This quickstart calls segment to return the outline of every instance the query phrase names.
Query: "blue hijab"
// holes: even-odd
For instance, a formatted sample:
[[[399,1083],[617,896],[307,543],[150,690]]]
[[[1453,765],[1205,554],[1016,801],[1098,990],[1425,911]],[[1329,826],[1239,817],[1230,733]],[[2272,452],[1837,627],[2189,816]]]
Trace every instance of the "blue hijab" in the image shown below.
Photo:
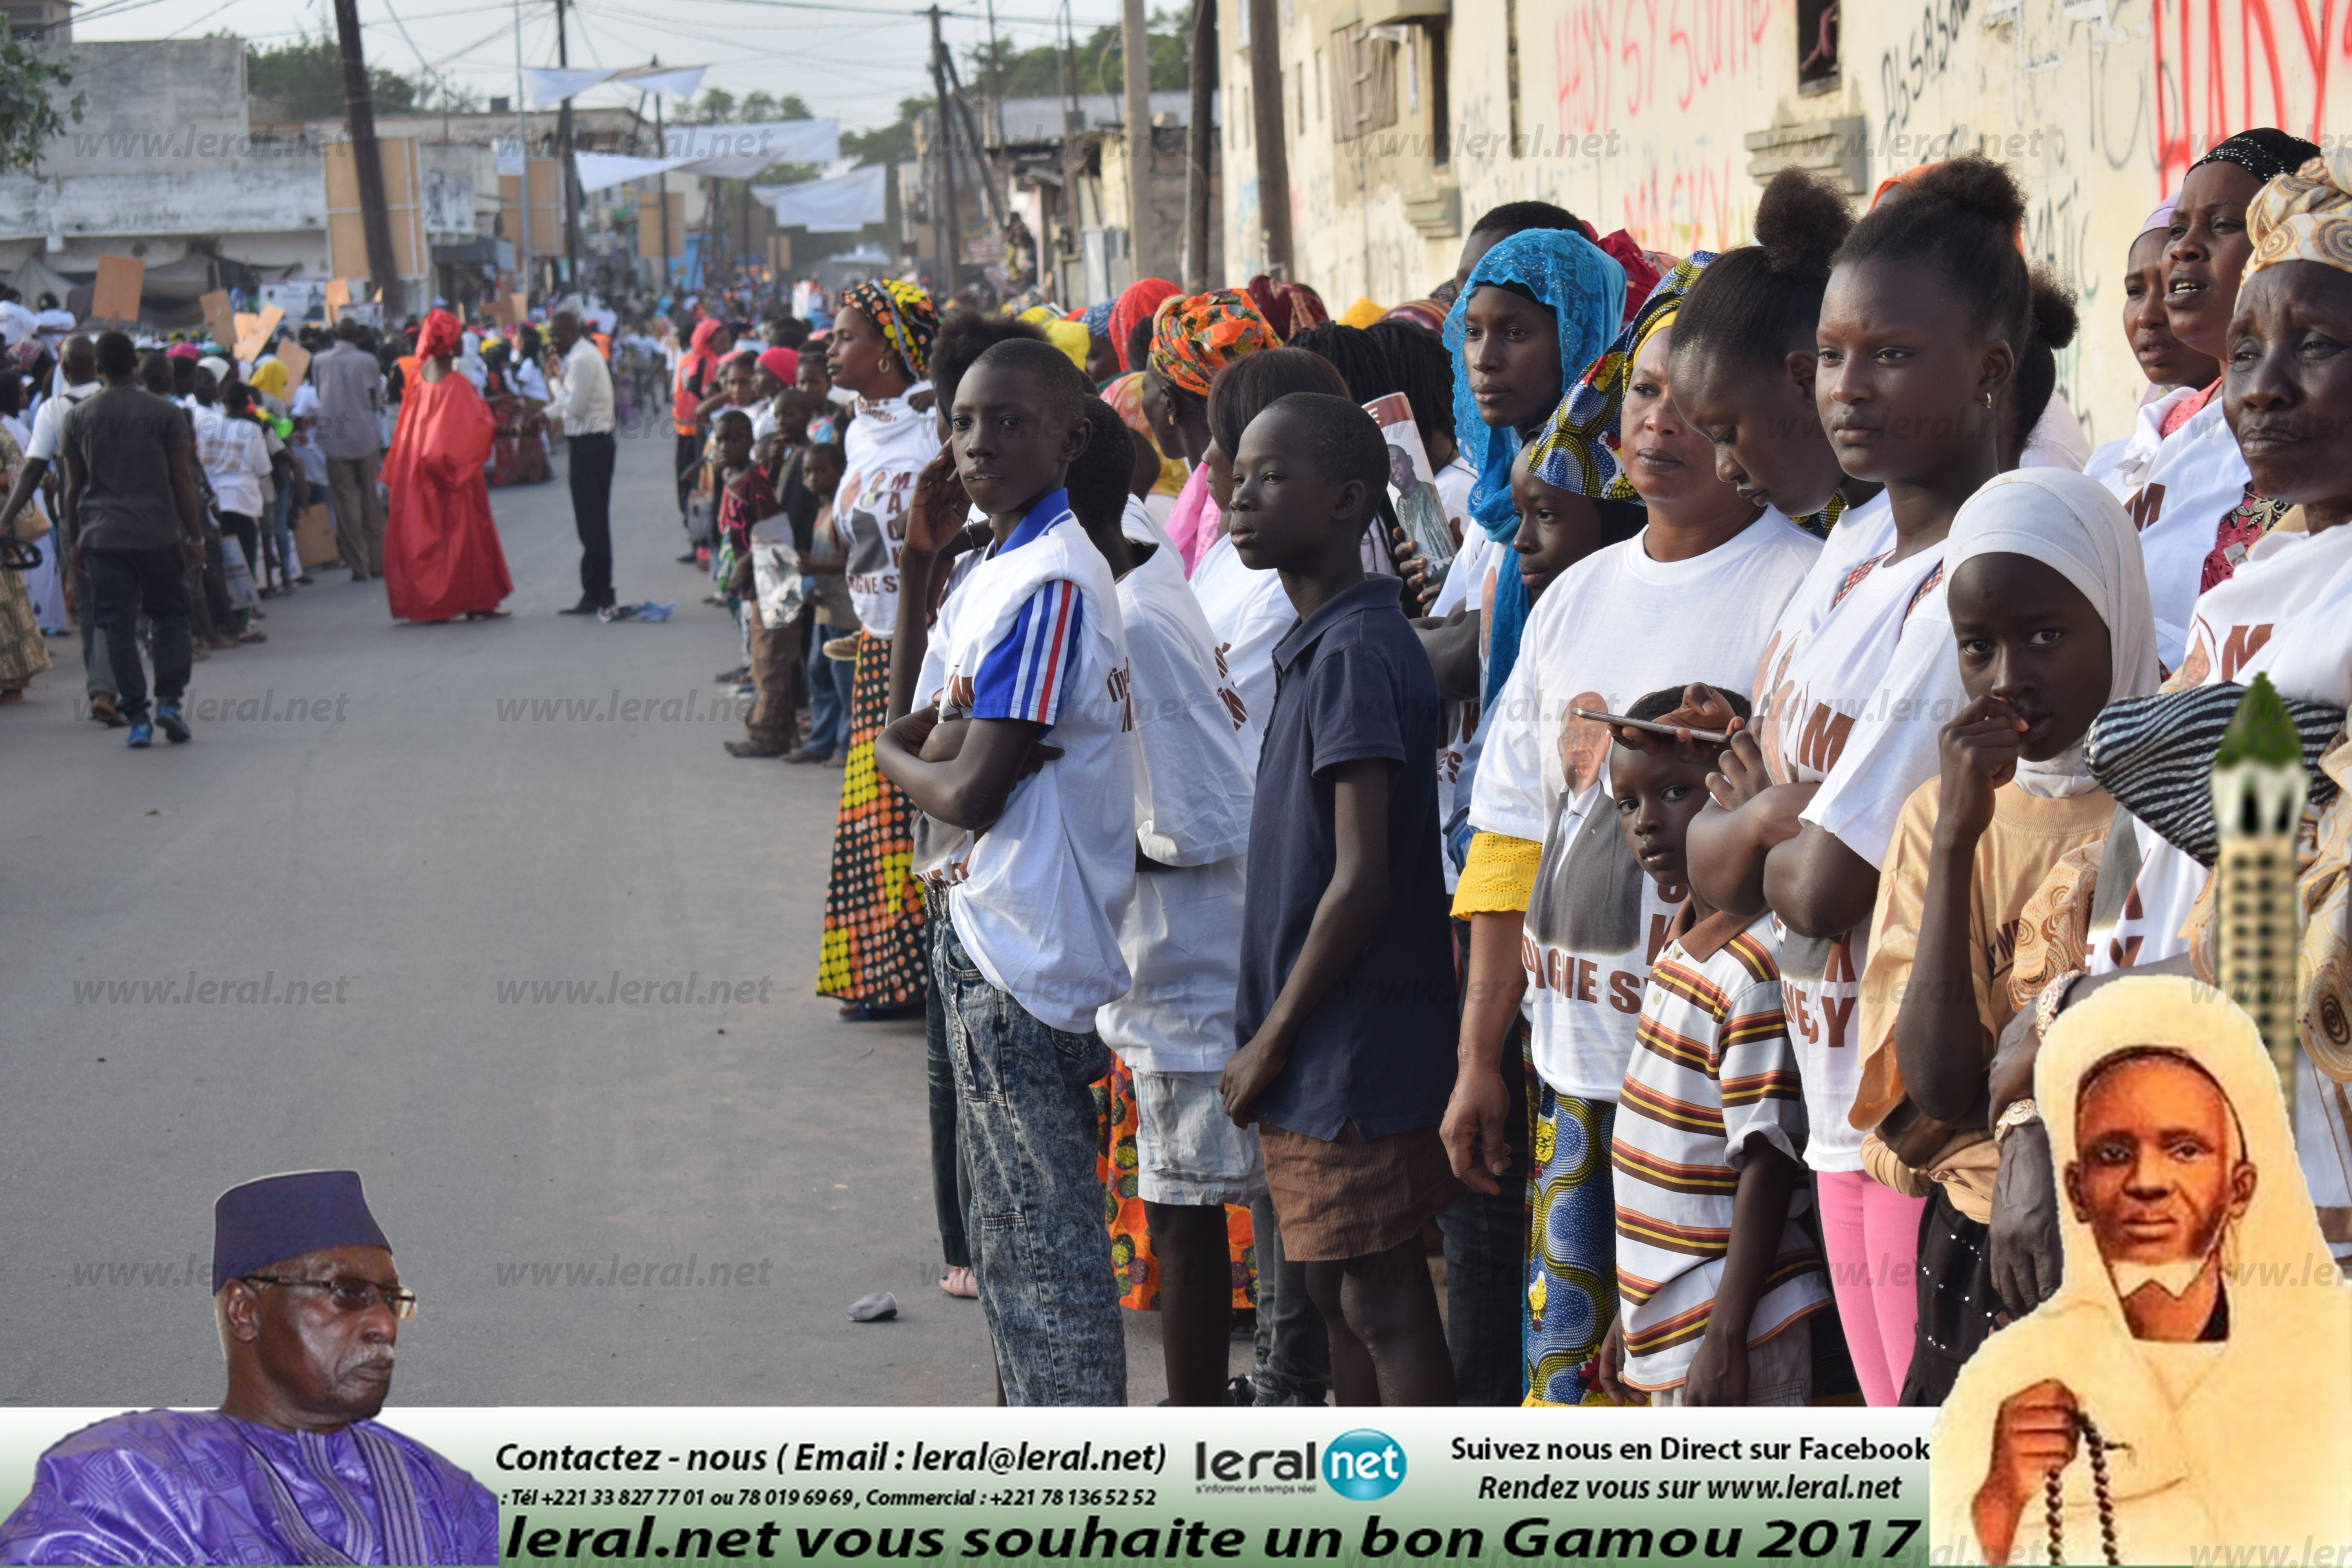
[[[1454,403],[1456,435],[1463,455],[1477,475],[1469,500],[1470,513],[1490,539],[1506,545],[1498,569],[1484,702],[1491,706],[1514,665],[1529,605],[1515,550],[1507,548],[1518,527],[1510,494],[1510,469],[1523,442],[1517,428],[1486,426],[1471,393],[1462,357],[1468,300],[1482,283],[1517,283],[1553,311],[1557,324],[1563,398],[1573,391],[1585,367],[1609,346],[1622,326],[1627,279],[1620,264],[1580,234],[1570,230],[1525,230],[1498,242],[1481,258],[1446,317],[1442,336],[1454,358]]]

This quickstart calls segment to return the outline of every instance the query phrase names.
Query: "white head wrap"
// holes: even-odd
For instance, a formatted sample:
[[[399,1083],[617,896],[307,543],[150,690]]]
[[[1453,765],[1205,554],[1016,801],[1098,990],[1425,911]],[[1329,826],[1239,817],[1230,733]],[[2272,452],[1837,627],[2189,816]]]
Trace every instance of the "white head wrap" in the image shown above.
[[[2084,595],[2106,624],[2111,637],[2112,680],[2106,701],[2152,693],[2159,682],[2155,628],[2144,560],[2137,531],[2118,501],[2101,483],[2075,471],[2034,468],[1997,475],[1960,508],[1948,534],[1945,555],[1948,585],[1969,559],[1981,554],[2010,553],[2032,557],[2056,571]],[[2029,795],[2071,796],[2094,788],[2079,741],[2060,756],[2040,763],[2020,761],[2016,781]]]

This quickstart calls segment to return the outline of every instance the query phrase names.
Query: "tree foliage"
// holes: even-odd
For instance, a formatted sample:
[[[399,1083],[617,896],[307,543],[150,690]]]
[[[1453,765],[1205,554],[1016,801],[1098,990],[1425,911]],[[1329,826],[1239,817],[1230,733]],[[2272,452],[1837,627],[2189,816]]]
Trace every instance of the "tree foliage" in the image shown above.
[[[54,61],[15,39],[4,16],[0,18],[0,172],[13,172],[33,168],[46,144],[63,129],[66,116],[79,123],[86,98],[79,92],[60,103],[57,91],[72,85],[70,60]]]
[[[1000,38],[996,47],[1003,98],[1060,98],[1065,93],[1065,53],[1058,43],[1017,49]],[[1073,51],[1077,89],[1081,95],[1108,94],[1116,99],[1124,92],[1124,50],[1119,27],[1106,25],[1077,43]],[[1158,11],[1148,22],[1150,89],[1181,91],[1188,83],[1190,50],[1189,16]],[[986,87],[989,48],[985,41],[972,49],[964,85],[974,93]]]
[[[295,40],[267,46],[247,44],[246,52],[247,93],[279,101],[291,120],[339,119],[346,112],[340,45],[332,34],[305,35]],[[428,92],[424,85],[396,71],[377,65],[369,68],[371,100],[380,114],[412,112],[425,107]]]

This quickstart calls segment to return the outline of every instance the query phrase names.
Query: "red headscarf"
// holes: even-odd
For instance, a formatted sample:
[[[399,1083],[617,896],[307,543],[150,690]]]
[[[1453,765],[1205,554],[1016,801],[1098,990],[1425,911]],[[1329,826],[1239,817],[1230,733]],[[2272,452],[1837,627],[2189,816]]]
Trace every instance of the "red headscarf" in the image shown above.
[[[781,346],[770,346],[760,353],[758,362],[787,387],[796,384],[799,353],[792,348]]]
[[[1331,319],[1318,293],[1308,285],[1275,281],[1264,274],[1253,277],[1244,287],[1249,299],[1281,340],[1286,342],[1308,327],[1327,323]]]
[[[1166,299],[1181,295],[1184,291],[1175,283],[1154,276],[1136,282],[1122,292],[1112,310],[1108,330],[1122,372],[1139,371],[1145,367],[1129,362],[1129,343],[1137,323],[1150,319],[1159,305]]]
[[[422,359],[439,359],[453,355],[458,349],[462,333],[461,326],[455,316],[446,310],[435,309],[425,318],[417,342],[417,354]]]

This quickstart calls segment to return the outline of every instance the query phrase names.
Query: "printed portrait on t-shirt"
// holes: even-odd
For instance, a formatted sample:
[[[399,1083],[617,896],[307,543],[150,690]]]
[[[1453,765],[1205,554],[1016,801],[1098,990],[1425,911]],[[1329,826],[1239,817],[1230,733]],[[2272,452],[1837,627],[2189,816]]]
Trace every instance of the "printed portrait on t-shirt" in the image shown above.
[[[1566,780],[1559,810],[1549,825],[1527,914],[1525,932],[1539,950],[1617,955],[1643,944],[1643,914],[1650,884],[1619,827],[1614,805],[1591,788],[1602,780],[1611,737],[1606,726],[1563,710],[1557,743]],[[1574,698],[1567,707],[1603,710],[1606,702],[1600,693],[1586,691]],[[1589,798],[1591,804],[1578,816],[1577,806]]]

